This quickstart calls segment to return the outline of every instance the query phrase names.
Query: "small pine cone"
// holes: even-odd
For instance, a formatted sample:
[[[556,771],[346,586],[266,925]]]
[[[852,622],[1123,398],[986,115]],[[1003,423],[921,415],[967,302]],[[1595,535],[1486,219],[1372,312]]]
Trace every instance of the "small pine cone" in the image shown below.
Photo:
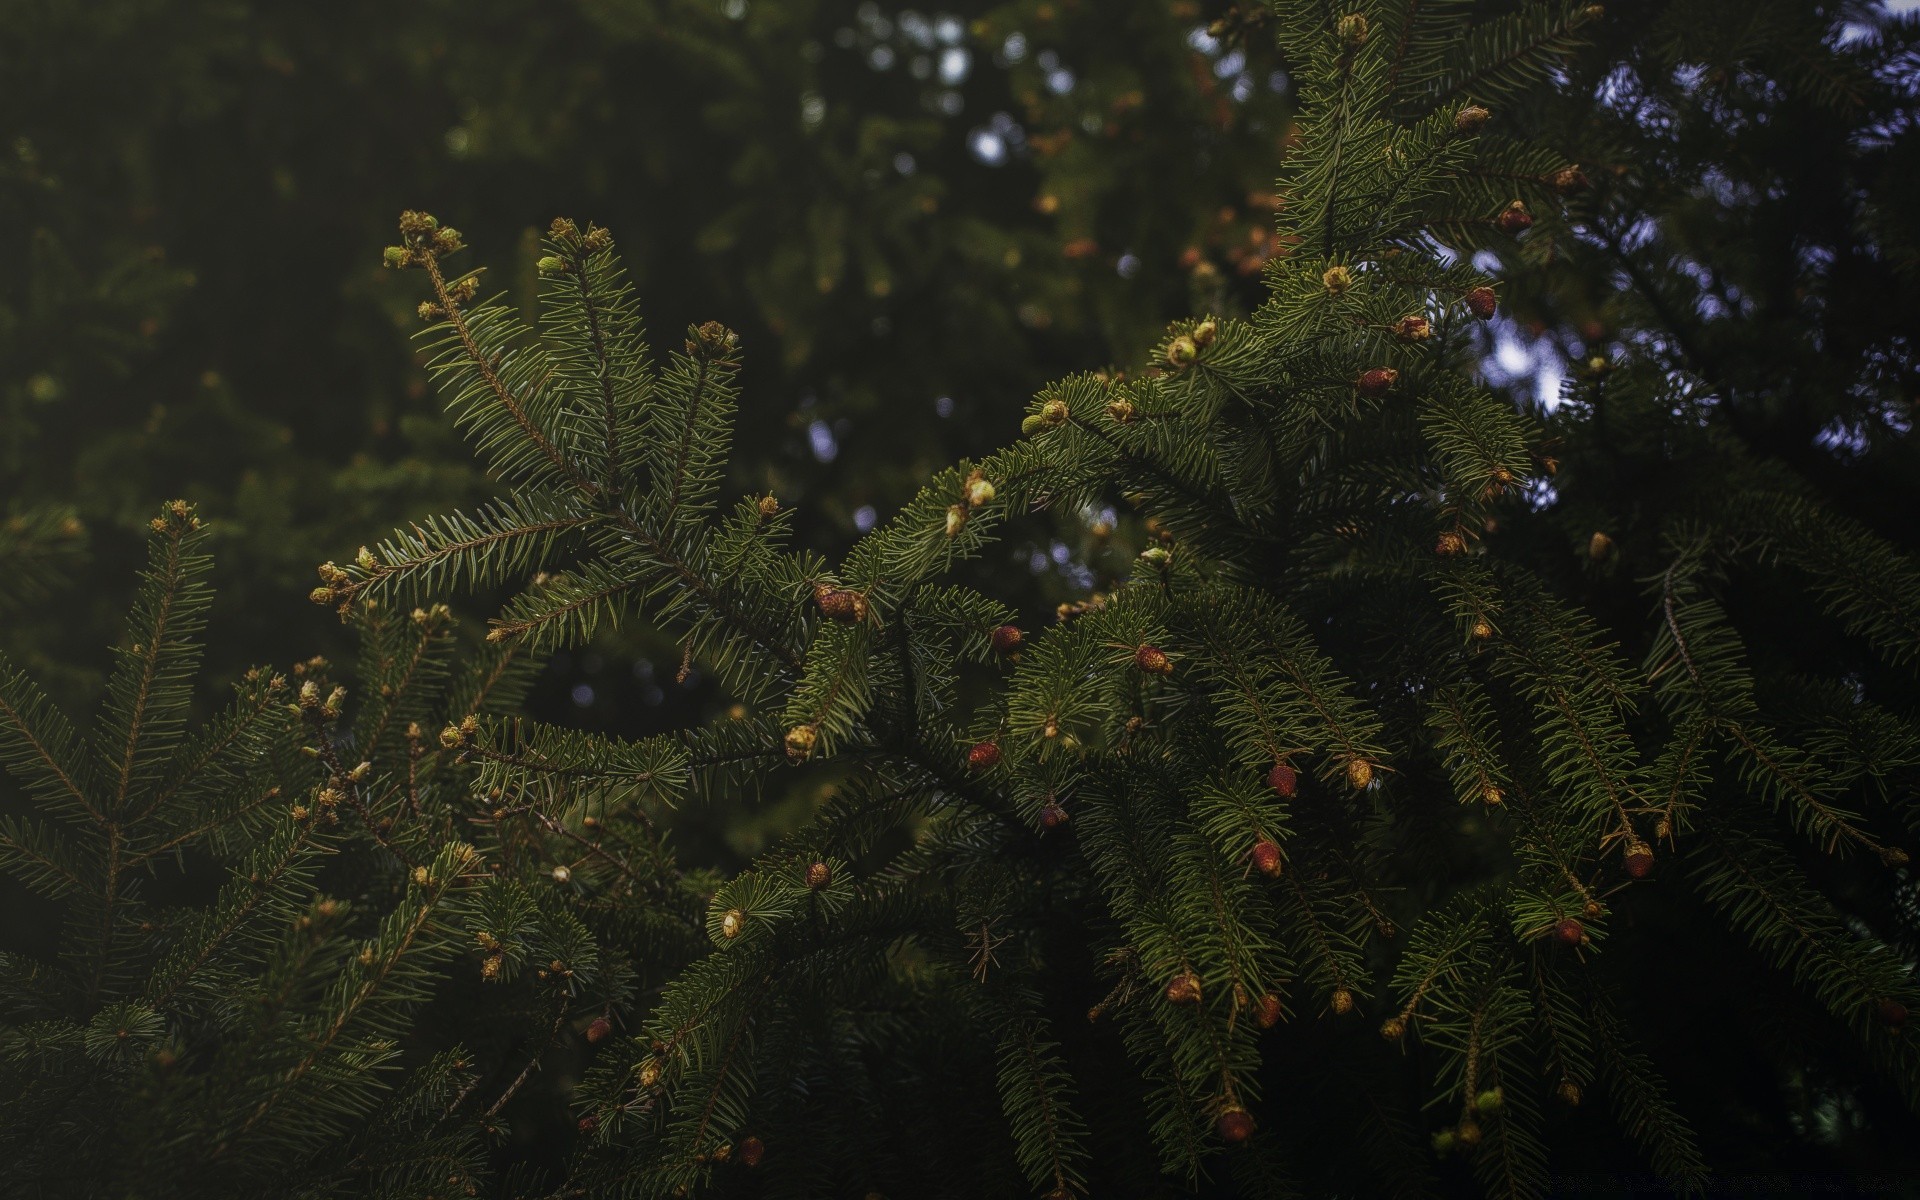
[[[1491,115],[1490,110],[1480,105],[1466,105],[1455,115],[1454,126],[1457,131],[1463,133],[1474,133],[1485,126]]]
[[[1008,624],[995,627],[990,634],[990,644],[993,651],[1003,657],[1010,656],[1017,652],[1023,644],[1023,633],[1018,627]]]
[[[1361,396],[1375,399],[1385,397],[1397,383],[1400,373],[1395,369],[1388,367],[1375,367],[1362,372],[1354,385]]]
[[[1267,775],[1267,782],[1274,792],[1284,798],[1292,798],[1297,792],[1297,772],[1286,762],[1276,762]]]
[[[969,769],[977,773],[989,771],[1001,761],[1001,751],[995,742],[985,741],[974,745],[968,750],[967,761]]]
[[[1230,1144],[1244,1143],[1255,1131],[1255,1122],[1249,1113],[1241,1106],[1236,1103],[1229,1103],[1219,1114],[1216,1124],[1217,1131],[1222,1140]]]
[[[1482,321],[1491,320],[1497,309],[1497,295],[1491,287],[1480,286],[1469,290],[1464,297],[1464,303],[1471,315]]]
[[[612,1030],[612,1024],[605,1016],[595,1018],[589,1025],[585,1033],[586,1040],[591,1044],[596,1044],[605,1039]]]
[[[1628,842],[1624,855],[1624,866],[1628,875],[1635,879],[1645,879],[1654,865],[1655,858],[1651,847],[1645,842],[1637,838]]]
[[[1335,989],[1330,998],[1330,1006],[1333,1013],[1338,1016],[1343,1016],[1352,1012],[1355,1006],[1355,1002],[1352,992],[1348,989],[1343,987]]]
[[[1484,621],[1478,621],[1472,627],[1471,634],[1474,639],[1483,641],[1490,639],[1493,635],[1493,630],[1490,624]]]
[[[1149,674],[1165,676],[1173,673],[1173,665],[1166,653],[1151,645],[1142,645],[1135,651],[1134,664],[1140,670]]]
[[[1551,183],[1556,192],[1562,195],[1572,195],[1582,191],[1591,185],[1589,179],[1577,165],[1568,165],[1555,172],[1551,178]]]
[[[1198,347],[1193,337],[1182,335],[1171,340],[1165,353],[1165,359],[1171,367],[1180,368],[1192,364],[1198,358]]]
[[[1192,331],[1191,336],[1197,347],[1204,349],[1208,347],[1215,341],[1218,331],[1217,322],[1209,318],[1198,323]]]
[[[1055,800],[1049,800],[1043,807],[1040,814],[1040,822],[1043,828],[1049,830],[1056,829],[1069,822],[1070,816],[1065,808]]]
[[[1255,1001],[1255,1012],[1257,1022],[1262,1029],[1275,1027],[1283,1018],[1284,1013],[1281,998],[1277,995],[1270,992],[1262,995]]]
[[[1555,1088],[1555,1096],[1570,1107],[1578,1107],[1582,1100],[1582,1092],[1579,1086],[1571,1080],[1564,1080]]]
[[[1585,939],[1584,927],[1579,920],[1572,918],[1564,918],[1555,923],[1553,930],[1554,937],[1564,944],[1577,946]]]
[[[1369,787],[1374,777],[1373,764],[1362,758],[1356,758],[1348,763],[1346,773],[1349,784],[1356,790],[1364,790]]]
[[[1458,1143],[1454,1131],[1450,1129],[1441,1129],[1432,1135],[1430,1141],[1433,1149],[1436,1153],[1444,1155],[1452,1152]]]
[[[1511,236],[1516,236],[1530,228],[1533,223],[1533,218],[1523,201],[1515,199],[1496,216],[1495,223],[1501,231]]]
[[[729,940],[735,939],[743,932],[747,916],[742,910],[735,908],[727,911],[722,917],[720,924],[720,930],[723,936]]]
[[[817,731],[812,725],[801,725],[790,729],[785,736],[784,745],[787,756],[792,762],[802,762],[810,757],[817,742]]]
[[[1479,1112],[1489,1115],[1496,1115],[1504,1109],[1504,1091],[1497,1086],[1480,1092],[1475,1099],[1475,1107]]]
[[[570,868],[563,864],[553,867],[550,874],[554,882],[561,884],[567,884],[571,878]]]
[[[1504,794],[1501,788],[1496,785],[1489,783],[1483,787],[1481,797],[1484,803],[1490,807],[1501,805],[1504,801]]]
[[[1431,336],[1432,331],[1430,322],[1423,316],[1410,314],[1393,323],[1392,332],[1400,341],[1413,343],[1428,340]]]
[[[1598,561],[1605,559],[1613,547],[1613,541],[1605,532],[1597,531],[1590,538],[1588,548],[1588,554],[1591,559]]]
[[[823,614],[831,620],[844,625],[858,624],[866,619],[869,609],[865,597],[858,592],[821,585],[815,588],[814,599]]]
[[[1396,1015],[1387,1019],[1381,1026],[1380,1033],[1383,1039],[1391,1041],[1398,1041],[1405,1035],[1407,1026],[1405,1020],[1401,1017]]]
[[[1283,859],[1280,846],[1271,840],[1261,839],[1254,844],[1251,853],[1252,863],[1261,873],[1270,877],[1277,877],[1283,872]]]
[[[1190,971],[1181,971],[1170,980],[1165,989],[1165,997],[1172,1004],[1199,1004],[1203,994],[1201,981],[1197,975]]]
[[[1336,36],[1349,47],[1358,47],[1367,41],[1371,32],[1370,22],[1363,13],[1350,13],[1336,19],[1335,28]]]
[[[1107,407],[1107,413],[1116,423],[1124,425],[1132,422],[1136,414],[1135,406],[1126,397],[1120,397],[1110,402]]]
[[[815,861],[807,867],[804,878],[807,887],[816,891],[828,887],[832,880],[832,872],[830,867],[825,861]]]
[[[1460,1144],[1470,1148],[1478,1145],[1482,1140],[1482,1131],[1478,1123],[1469,1119],[1461,1121],[1457,1127],[1455,1133]]]
[[[1342,295],[1352,287],[1354,280],[1350,269],[1340,264],[1327,269],[1322,276],[1323,286],[1328,294],[1334,296]]]
[[[1463,554],[1467,548],[1466,540],[1460,532],[1453,530],[1448,530],[1440,534],[1436,542],[1435,551],[1438,555],[1447,556]]]
[[[765,1152],[764,1143],[756,1136],[750,1135],[739,1142],[735,1150],[740,1162],[750,1169],[755,1167],[761,1162]]]
[[[597,1126],[597,1118],[590,1114],[579,1119],[577,1123],[577,1128],[579,1132],[584,1133],[592,1132]]]
[[[757,510],[762,520],[770,519],[777,515],[781,509],[778,499],[771,493],[760,498],[757,505]]]
[[[1883,1025],[1895,1032],[1901,1032],[1908,1017],[1907,1007],[1903,1003],[1891,998],[1883,998],[1876,1002],[1875,1016]]]

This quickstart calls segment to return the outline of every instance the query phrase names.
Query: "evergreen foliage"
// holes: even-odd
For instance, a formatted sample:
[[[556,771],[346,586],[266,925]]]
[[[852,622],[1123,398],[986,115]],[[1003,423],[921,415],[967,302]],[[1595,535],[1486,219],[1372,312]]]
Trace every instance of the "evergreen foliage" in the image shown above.
[[[1535,1194],[1616,1137],[1672,1190],[1699,1189],[1715,1161],[1684,1098],[1716,1089],[1663,1072],[1657,1045],[1750,1033],[1740,1009],[1778,1006],[1802,1020],[1767,1056],[1845,1087],[1879,1128],[1909,1129],[1920,1098],[1911,877],[1920,582],[1913,560],[1741,429],[1739,397],[1652,337],[1590,358],[1555,408],[1514,402],[1477,382],[1478,333],[1506,286],[1482,266],[1516,251],[1549,276],[1590,231],[1583,169],[1503,116],[1566,61],[1598,10],[1549,2],[1469,24],[1467,6],[1374,0],[1344,11],[1293,3],[1222,29],[1277,38],[1301,97],[1259,309],[1175,323],[1138,368],[1067,377],[1035,396],[1014,446],[946,469],[835,564],[792,546],[792,510],[770,493],[723,499],[741,339],[712,322],[653,357],[609,232],[556,220],[541,254],[539,322],[452,262],[461,235],[411,211],[385,261],[424,277],[429,369],[502,492],[489,504],[410,525],[321,574],[314,596],[360,628],[369,650],[354,711],[314,665],[290,705],[271,675],[250,676],[236,714],[181,740],[204,566],[190,509],[168,508],[96,738],[84,744],[11,667],[1,681],[8,765],[41,814],[6,826],[7,869],[73,914],[56,964],[10,971],[5,1052],[22,1105],[8,1127],[36,1179],[78,1160],[108,1189],[250,1194],[760,1195]],[[632,742],[525,720],[489,681],[608,628],[645,621],[739,702],[721,722]],[[1038,510],[1107,527],[1086,537],[1128,567],[1038,632],[975,580],[981,558]],[[681,814],[799,778],[819,801],[741,872],[682,867],[672,837]],[[565,1163],[488,1149],[527,1078],[585,1043]],[[218,900],[144,928],[126,876],[188,835],[235,866]],[[512,588],[477,658],[456,673],[443,600]],[[1672,980],[1700,948],[1744,967],[1741,997],[1676,995]],[[455,1049],[438,1035],[467,1028],[519,1031]],[[103,1136],[139,1150],[85,1154]]]

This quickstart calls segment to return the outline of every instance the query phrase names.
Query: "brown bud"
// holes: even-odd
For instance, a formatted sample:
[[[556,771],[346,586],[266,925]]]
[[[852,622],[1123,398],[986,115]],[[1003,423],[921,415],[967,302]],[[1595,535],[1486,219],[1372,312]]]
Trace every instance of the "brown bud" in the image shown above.
[[[1577,165],[1568,165],[1555,172],[1551,178],[1551,184],[1556,192],[1562,195],[1571,195],[1584,190],[1590,185],[1589,179]]]
[[[1044,829],[1050,830],[1055,829],[1069,822],[1070,817],[1066,809],[1056,801],[1050,800],[1043,805],[1040,815],[1040,822]]]
[[[1456,115],[1454,125],[1456,131],[1463,133],[1473,133],[1484,127],[1491,115],[1488,109],[1479,105],[1469,105],[1462,108]]]
[[[1464,553],[1467,548],[1466,539],[1459,531],[1449,530],[1441,533],[1436,542],[1435,553],[1445,556],[1458,555]]]
[[[1404,342],[1421,342],[1429,339],[1432,332],[1430,322],[1423,316],[1412,314],[1400,318],[1391,328],[1396,338]]]
[[[1588,546],[1588,553],[1590,558],[1596,561],[1606,558],[1613,546],[1613,541],[1605,532],[1597,531],[1590,538]]]
[[[1655,859],[1651,846],[1636,837],[1627,843],[1624,854],[1624,866],[1628,875],[1635,879],[1643,879],[1651,872]]]
[[[1291,798],[1297,793],[1297,772],[1286,762],[1276,762],[1267,775],[1268,785],[1282,798]]]
[[[791,728],[785,736],[784,743],[786,754],[791,761],[801,762],[810,757],[817,742],[817,730],[808,724]]]
[[[1400,373],[1395,369],[1388,367],[1375,367],[1362,372],[1356,381],[1355,386],[1359,394],[1367,398],[1381,398],[1388,394],[1397,383]]]
[[[736,1151],[740,1161],[748,1168],[754,1168],[762,1161],[765,1151],[764,1143],[756,1136],[750,1135],[739,1142]]]
[[[995,742],[987,741],[973,745],[969,750],[967,756],[968,767],[974,772],[985,772],[997,765],[1001,759],[1001,751]]]
[[[1171,340],[1165,352],[1165,360],[1171,367],[1179,368],[1192,364],[1198,358],[1198,347],[1193,337],[1182,335]]]
[[[1555,1089],[1556,1096],[1564,1103],[1571,1107],[1577,1107],[1582,1101],[1582,1092],[1578,1085],[1570,1080],[1563,1080]]]
[[[1463,298],[1466,307],[1475,318],[1484,321],[1491,319],[1497,309],[1497,295],[1491,287],[1480,286],[1469,290]]]
[[[995,627],[990,634],[990,646],[995,653],[1004,657],[1012,655],[1020,649],[1023,643],[1023,633],[1018,627],[1008,624]]]
[[[585,1034],[586,1040],[590,1043],[597,1043],[603,1040],[612,1030],[611,1022],[603,1016],[594,1019],[589,1025]]]
[[[1254,844],[1251,853],[1251,860],[1257,870],[1270,877],[1277,877],[1283,872],[1283,859],[1280,846],[1271,840],[1261,839]]]
[[[818,890],[827,887],[832,881],[832,872],[830,867],[825,861],[815,861],[807,867],[804,878],[807,887],[814,890]]]
[[[1155,646],[1144,644],[1137,648],[1134,657],[1134,664],[1140,670],[1149,674],[1165,676],[1173,672],[1173,664],[1167,655]]]
[[[1283,1019],[1284,1011],[1279,995],[1269,992],[1260,996],[1255,1002],[1256,1019],[1261,1028],[1272,1028]]]
[[[1202,984],[1198,976],[1190,971],[1180,971],[1170,980],[1165,989],[1165,997],[1172,1004],[1198,1004],[1202,998]]]
[[[1530,228],[1533,223],[1533,218],[1522,200],[1515,199],[1496,216],[1495,223],[1501,231],[1511,236],[1516,236]]]
[[[1553,931],[1555,938],[1564,944],[1571,945],[1579,945],[1585,938],[1584,926],[1579,920],[1571,918],[1563,918],[1556,923]]]
[[[1217,1130],[1222,1140],[1230,1144],[1244,1143],[1255,1131],[1255,1122],[1249,1113],[1240,1105],[1230,1103],[1220,1111],[1216,1124]]]
[[[1343,987],[1335,989],[1330,998],[1330,1006],[1333,1014],[1343,1016],[1352,1012],[1355,1006],[1355,1002],[1352,992],[1348,989]]]
[[[816,587],[814,594],[815,602],[825,616],[837,623],[848,625],[858,624],[866,619],[869,610],[867,601],[862,594],[849,590],[820,585]]]
[[[1323,287],[1329,295],[1338,296],[1343,294],[1352,287],[1354,280],[1350,269],[1342,265],[1337,265],[1327,269],[1322,276]]]
[[[1356,790],[1365,790],[1372,782],[1374,775],[1373,765],[1363,758],[1355,758],[1348,763],[1346,771],[1349,784]]]
[[[1381,1026],[1380,1033],[1383,1039],[1391,1041],[1398,1041],[1403,1037],[1406,1031],[1406,1023],[1404,1019],[1397,1015],[1387,1019]]]
[[[780,504],[775,496],[769,494],[764,496],[758,501],[757,508],[759,515],[763,520],[770,519],[778,514],[780,510]]]

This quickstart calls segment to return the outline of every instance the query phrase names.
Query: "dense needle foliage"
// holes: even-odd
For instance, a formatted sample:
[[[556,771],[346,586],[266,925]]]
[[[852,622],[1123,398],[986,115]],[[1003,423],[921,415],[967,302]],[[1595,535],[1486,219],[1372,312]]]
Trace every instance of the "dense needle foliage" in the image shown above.
[[[0,664],[0,752],[28,801],[0,823],[0,864],[65,922],[0,969],[0,1136],[30,1195],[1541,1195],[1554,1175],[1605,1169],[1696,1190],[1717,1170],[1910,1169],[1920,1063],[1912,1032],[1920,576],[1900,517],[1915,367],[1896,298],[1915,276],[1906,26],[1844,45],[1796,6],[1677,4],[1619,51],[1597,7],[1377,1],[1341,11],[1292,2],[1223,17],[1212,36],[1278,46],[1298,106],[1258,270],[1264,301],[1176,322],[1139,360],[1044,386],[1009,448],[950,466],[836,560],[795,544],[793,505],[776,491],[726,492],[744,339],[714,321],[650,350],[612,232],[560,218],[540,246],[535,316],[470,263],[459,231],[411,210],[384,262],[419,285],[426,370],[499,491],[485,503],[413,522],[321,571],[312,599],[338,612],[365,647],[351,674],[320,660],[245,676],[229,709],[191,730],[187,716],[208,601],[202,518],[178,501],[151,522],[149,565],[96,725],[80,733],[17,668]],[[677,732],[626,740],[528,718],[519,698],[542,659],[639,625],[668,641],[731,707]],[[1701,147],[1714,128],[1758,138],[1740,112],[1835,131],[1844,187],[1794,242],[1760,182],[1766,149]],[[1038,622],[988,567],[998,547],[1047,522],[1076,545],[1094,583]],[[1569,341],[1577,367],[1552,402],[1483,380],[1487,335]],[[762,848],[736,870],[688,857],[678,831],[766,799]],[[462,642],[449,604],[505,594],[483,641]],[[1754,46],[1713,41],[1738,16]]]

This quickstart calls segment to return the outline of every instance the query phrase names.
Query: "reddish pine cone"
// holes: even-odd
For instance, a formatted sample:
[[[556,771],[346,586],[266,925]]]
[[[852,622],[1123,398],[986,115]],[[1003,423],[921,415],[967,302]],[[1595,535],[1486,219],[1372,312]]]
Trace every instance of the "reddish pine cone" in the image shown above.
[[[1141,645],[1136,651],[1134,657],[1135,666],[1142,671],[1154,675],[1170,675],[1173,670],[1173,665],[1165,653],[1153,645]]]
[[[858,624],[866,618],[868,611],[867,601],[861,594],[849,590],[829,587],[823,585],[816,588],[814,598],[822,613],[831,620],[841,624]]]
[[[1483,321],[1489,320],[1495,314],[1497,307],[1497,296],[1492,288],[1481,286],[1469,290],[1464,297],[1465,306],[1474,317]]]
[[[827,887],[832,881],[832,870],[825,861],[816,861],[809,865],[805,873],[805,882],[807,887],[814,890],[818,890]]]
[[[1360,395],[1369,398],[1382,398],[1397,384],[1399,374],[1398,370],[1388,367],[1375,367],[1362,372],[1356,381],[1356,388]]]
[[[1276,762],[1269,772],[1267,778],[1268,785],[1279,795],[1284,798],[1292,798],[1297,792],[1297,773],[1291,766],[1283,762]]]
[[[611,1022],[603,1016],[594,1019],[588,1027],[585,1034],[586,1040],[590,1043],[597,1043],[605,1038],[612,1030]]]
[[[1020,629],[1012,625],[1001,625],[993,629],[990,634],[991,649],[998,655],[1009,656],[1019,650],[1023,643],[1023,635]]]
[[[579,1119],[577,1123],[577,1129],[583,1133],[590,1132],[597,1127],[597,1118],[592,1115],[588,1115]]]
[[[1165,996],[1168,1001],[1175,1004],[1198,1004],[1202,998],[1202,986],[1199,977],[1191,971],[1183,971],[1172,977],[1165,990]]]
[[[1429,339],[1432,331],[1430,323],[1425,317],[1417,315],[1408,315],[1398,320],[1391,328],[1397,339],[1406,342],[1419,342]]]
[[[1635,879],[1645,879],[1654,865],[1655,858],[1651,848],[1646,842],[1637,839],[1627,844],[1624,857],[1624,866],[1628,875]]]
[[[1255,1123],[1250,1114],[1238,1104],[1228,1104],[1221,1112],[1217,1120],[1217,1130],[1222,1140],[1230,1144],[1244,1143],[1255,1131]]]
[[[1454,123],[1456,130],[1463,133],[1476,132],[1486,124],[1491,115],[1489,110],[1479,105],[1468,105],[1460,110],[1456,115]]]
[[[1337,988],[1332,994],[1330,1001],[1331,1010],[1337,1015],[1343,1016],[1353,1011],[1355,1002],[1351,991],[1345,988]]]
[[[1270,877],[1278,877],[1283,871],[1283,861],[1280,847],[1271,840],[1261,839],[1252,847],[1251,856],[1254,866],[1262,873]]]
[[[1584,927],[1579,920],[1571,918],[1563,918],[1554,925],[1554,936],[1564,944],[1573,945],[1579,945],[1584,938]]]
[[[1039,820],[1044,828],[1050,830],[1055,829],[1067,823],[1070,819],[1067,810],[1057,802],[1049,800],[1042,808]]]
[[[764,1143],[756,1136],[750,1135],[739,1142],[736,1148],[737,1156],[742,1163],[749,1168],[756,1167],[763,1158],[765,1151]]]
[[[1882,1024],[1897,1032],[1903,1029],[1908,1016],[1908,1010],[1904,1004],[1891,998],[1883,998],[1876,1003],[1876,1016]]]
[[[1001,752],[996,743],[989,741],[974,744],[968,751],[967,760],[969,768],[976,772],[985,772],[997,765],[1001,759]]]
[[[1262,995],[1255,1002],[1256,1019],[1261,1028],[1272,1028],[1280,1022],[1283,1016],[1282,1000],[1275,994],[1270,992]]]
[[[1500,230],[1509,235],[1517,235],[1529,229],[1533,223],[1533,218],[1523,201],[1515,199],[1496,216],[1495,223]]]

